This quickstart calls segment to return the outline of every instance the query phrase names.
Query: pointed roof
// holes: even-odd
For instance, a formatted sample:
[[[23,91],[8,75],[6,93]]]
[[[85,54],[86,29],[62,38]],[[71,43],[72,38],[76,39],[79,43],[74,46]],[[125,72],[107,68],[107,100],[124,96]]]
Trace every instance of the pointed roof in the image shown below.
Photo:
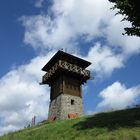
[[[84,68],[88,67],[91,63],[85,60],[70,54],[59,50],[49,61],[42,69],[42,70],[47,72],[50,68],[51,69],[52,66],[56,64],[55,63],[59,60],[64,60],[72,64],[75,64],[80,67],[86,69]]]

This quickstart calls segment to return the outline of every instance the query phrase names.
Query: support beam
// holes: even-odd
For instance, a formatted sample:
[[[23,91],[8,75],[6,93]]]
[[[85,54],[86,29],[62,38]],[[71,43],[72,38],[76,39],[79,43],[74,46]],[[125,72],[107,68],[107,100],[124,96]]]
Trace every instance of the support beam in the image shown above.
[[[62,60],[60,60],[56,63],[55,64],[43,77],[42,81],[43,83],[49,79],[49,78],[53,76],[58,69],[63,69],[67,71],[68,72],[70,72],[75,73],[84,77],[90,77],[90,71],[89,71],[78,66],[74,64],[72,64]]]

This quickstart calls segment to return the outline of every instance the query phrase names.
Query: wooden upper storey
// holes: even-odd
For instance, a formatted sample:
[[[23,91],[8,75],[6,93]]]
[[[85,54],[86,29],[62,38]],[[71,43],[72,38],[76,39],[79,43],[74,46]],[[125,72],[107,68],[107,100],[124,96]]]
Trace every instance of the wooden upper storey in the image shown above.
[[[59,50],[50,60],[42,69],[42,70],[47,72],[49,70],[55,65],[58,60],[62,60],[68,62],[68,63],[76,65],[84,69],[90,65],[91,63],[87,61],[72,55],[65,52]]]
[[[64,75],[64,73],[73,76],[71,77],[75,77],[81,81],[81,84],[85,82],[90,78],[90,71],[86,70],[85,68],[89,66],[91,63],[87,61],[82,59],[69,54],[62,51],[58,51],[52,58],[42,69],[42,70],[48,72],[43,76],[42,81],[43,84],[47,84],[51,85],[52,81],[54,81],[56,77],[56,75],[59,75],[63,73]]]

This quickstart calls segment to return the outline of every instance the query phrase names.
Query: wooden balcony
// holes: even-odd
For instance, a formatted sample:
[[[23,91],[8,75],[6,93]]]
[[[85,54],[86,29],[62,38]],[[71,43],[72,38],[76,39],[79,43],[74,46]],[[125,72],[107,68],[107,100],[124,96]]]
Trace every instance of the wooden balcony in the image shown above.
[[[60,60],[56,63],[55,64],[43,77],[42,82],[43,83],[44,83],[55,74],[57,70],[61,69],[64,70],[69,73],[73,73],[80,76],[85,77],[91,78],[90,77],[90,71],[89,71],[78,66],[74,64],[72,64],[62,60]]]

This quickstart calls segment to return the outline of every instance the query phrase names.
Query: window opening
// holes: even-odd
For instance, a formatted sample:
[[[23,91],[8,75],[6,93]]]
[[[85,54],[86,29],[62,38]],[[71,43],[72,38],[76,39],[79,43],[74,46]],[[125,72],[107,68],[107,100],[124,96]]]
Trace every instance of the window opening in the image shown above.
[[[74,100],[72,98],[71,103],[71,105],[74,105]]]

